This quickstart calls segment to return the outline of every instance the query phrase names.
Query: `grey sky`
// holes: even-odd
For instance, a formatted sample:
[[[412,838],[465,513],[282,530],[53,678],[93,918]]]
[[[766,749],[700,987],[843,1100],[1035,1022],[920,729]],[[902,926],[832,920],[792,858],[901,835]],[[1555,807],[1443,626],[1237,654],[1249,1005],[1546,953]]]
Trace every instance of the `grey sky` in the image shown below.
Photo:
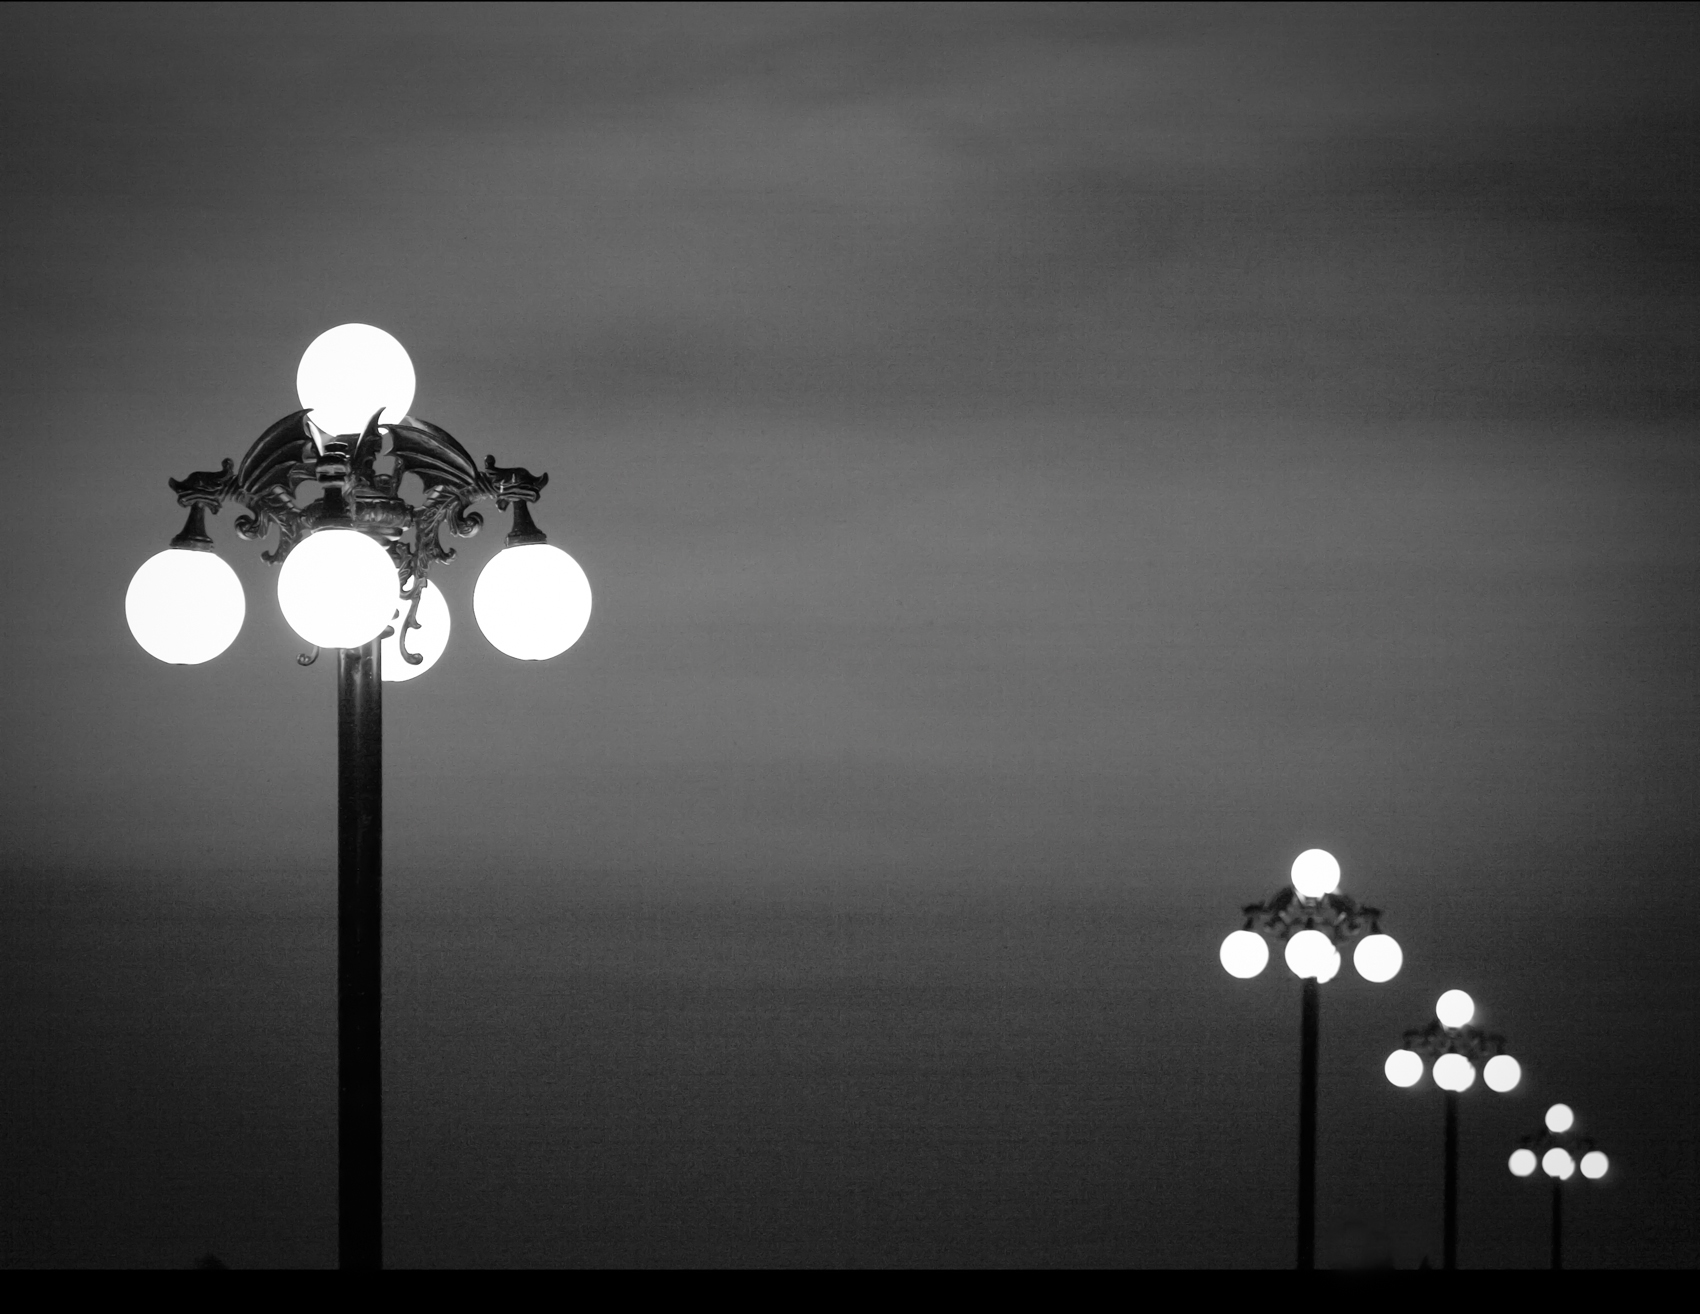
[[[1010,927],[1128,918],[1128,989],[1157,988],[1132,908],[1152,909],[1176,963],[1207,974],[1236,905],[1272,891],[1298,848],[1335,848],[1356,894],[1399,911],[1416,938],[1388,1037],[1422,1019],[1442,965],[1527,1008],[1501,1026],[1537,1036],[1544,975],[1583,952],[1601,986],[1578,1025],[1620,1063],[1685,1034],[1641,1082],[1640,1119],[1693,1094],[1693,1015],[1651,971],[1624,907],[1655,924],[1687,900],[1695,842],[1694,21],[1691,9],[1629,6],[10,6],[0,20],[3,395],[13,450],[28,461],[1,543],[5,860],[25,906],[52,909],[89,879],[145,925],[149,890],[185,881],[228,911],[320,906],[333,856],[332,693],[325,664],[299,671],[268,569],[220,516],[213,533],[247,588],[248,622],[232,650],[206,668],[162,668],[130,642],[121,608],[129,573],[178,528],[165,480],[234,456],[293,402],[294,364],[317,331],[348,319],[382,324],[408,345],[420,377],[415,409],[501,461],[551,473],[538,521],[590,573],[597,609],[580,646],[542,669],[507,661],[476,634],[470,588],[500,533],[471,540],[442,578],[457,629],[438,669],[388,693],[388,863],[396,907],[520,917],[527,900],[650,899],[662,924],[872,900],[905,958],[927,918],[961,911],[963,944],[991,944]],[[1244,1006],[1200,977],[1181,1012],[1195,1029]],[[989,967],[972,1005],[992,1027],[1020,995]],[[519,987],[454,937],[451,958],[500,999]],[[1693,1203],[1696,1139],[1684,1129],[1673,1189]],[[1641,1260],[1695,1262],[1691,1240],[1652,1239]],[[1288,1142],[1276,1140],[1268,1187],[1286,1210]],[[1285,1005],[1270,1081],[1288,1081]],[[750,961],[789,961],[779,932]],[[877,1220],[849,1257],[881,1254]]]

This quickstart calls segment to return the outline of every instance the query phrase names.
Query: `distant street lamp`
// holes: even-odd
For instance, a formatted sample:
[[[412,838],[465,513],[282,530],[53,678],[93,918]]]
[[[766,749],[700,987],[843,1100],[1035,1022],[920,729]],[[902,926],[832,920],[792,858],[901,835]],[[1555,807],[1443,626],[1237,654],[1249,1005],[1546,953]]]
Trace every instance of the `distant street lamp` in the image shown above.
[[[1531,1178],[1538,1166],[1551,1181],[1551,1248],[1550,1267],[1555,1270],[1562,1269],[1562,1187],[1579,1171],[1583,1178],[1594,1182],[1604,1177],[1610,1166],[1608,1157],[1596,1148],[1593,1139],[1577,1134],[1575,1114],[1569,1105],[1553,1104],[1546,1112],[1543,1131],[1522,1137],[1518,1148],[1510,1156],[1509,1169],[1518,1178]]]
[[[296,384],[303,409],[272,424],[237,464],[168,481],[189,517],[169,547],[138,568],[126,597],[126,615],[137,643],[163,662],[193,665],[220,655],[236,637],[246,609],[237,574],[213,552],[204,517],[232,500],[246,508],[233,527],[243,539],[262,540],[276,527],[279,545],[261,558],[280,567],[277,599],[286,621],[314,649],[297,660],[310,666],[322,648],[338,649],[339,1253],[342,1268],[382,1267],[380,1028],[382,721],[380,680],[409,680],[434,664],[449,639],[449,609],[426,575],[455,555],[439,541],[442,529],[462,538],[477,533],[483,518],[469,507],[484,499],[514,513],[505,548],[485,565],[474,590],[474,614],[492,646],[512,657],[539,661],[566,651],[585,630],[591,607],[590,587],[581,567],[537,530],[529,510],[548,478],[486,459],[483,470],[449,433],[409,414],[415,385],[412,363],[396,338],[368,325],[346,324],[320,335],[302,357]],[[404,479],[416,476],[424,494],[416,506],[403,497]],[[296,490],[310,480],[321,490],[318,499],[301,505]]]
[[[1302,984],[1297,1268],[1314,1269],[1316,1126],[1319,987],[1336,976],[1342,963],[1338,946],[1360,936],[1353,960],[1360,977],[1378,984],[1392,979],[1402,966],[1402,951],[1394,939],[1380,931],[1381,912],[1339,893],[1340,867],[1332,855],[1317,848],[1301,853],[1291,867],[1291,884],[1263,903],[1244,906],[1244,927],[1227,935],[1218,953],[1223,967],[1234,977],[1247,980],[1260,974],[1270,957],[1265,935],[1285,943],[1284,960]]]
[[[1423,1077],[1425,1056],[1431,1059],[1434,1084],[1445,1093],[1444,1210],[1443,1268],[1456,1269],[1458,1120],[1458,1095],[1474,1086],[1478,1068],[1488,1089],[1505,1094],[1517,1086],[1521,1077],[1520,1063],[1504,1051],[1504,1037],[1471,1025],[1476,1008],[1469,994],[1454,988],[1442,994],[1436,1004],[1436,1018],[1425,1027],[1406,1031],[1403,1047],[1390,1054],[1384,1065],[1386,1078],[1401,1089],[1415,1086]]]

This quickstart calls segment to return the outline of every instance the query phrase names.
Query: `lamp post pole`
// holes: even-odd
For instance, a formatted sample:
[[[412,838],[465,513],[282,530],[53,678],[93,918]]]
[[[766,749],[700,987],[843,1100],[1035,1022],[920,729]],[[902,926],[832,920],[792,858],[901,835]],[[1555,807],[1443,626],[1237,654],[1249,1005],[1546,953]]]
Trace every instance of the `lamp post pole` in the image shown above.
[[[1373,983],[1389,981],[1399,970],[1403,956],[1395,940],[1380,931],[1380,912],[1337,892],[1340,865],[1325,851],[1312,849],[1302,853],[1292,866],[1292,883],[1263,903],[1243,907],[1244,926],[1224,939],[1219,955],[1224,969],[1242,980],[1259,975],[1270,958],[1266,936],[1284,944],[1286,964],[1301,980],[1300,1077],[1296,1268],[1307,1271],[1314,1268],[1320,987],[1339,972],[1341,957],[1338,946],[1360,937],[1354,963],[1360,975]]]
[[[1555,1177],[1551,1190],[1550,1266],[1553,1271],[1562,1270],[1562,1195],[1561,1182]]]
[[[1443,1240],[1443,1268],[1449,1271],[1457,1268],[1458,1091],[1446,1090],[1445,1097]]]
[[[1485,1084],[1494,1092],[1505,1093],[1515,1088],[1521,1077],[1520,1064],[1504,1051],[1504,1037],[1470,1024],[1476,1008],[1469,995],[1460,990],[1447,990],[1437,1002],[1436,1019],[1424,1027],[1406,1031],[1402,1047],[1389,1055],[1383,1071],[1392,1085],[1413,1088],[1423,1077],[1425,1057],[1431,1059],[1434,1083],[1444,1093],[1443,1200],[1443,1268],[1449,1271],[1457,1268],[1459,1115],[1459,1095],[1474,1086],[1479,1068]]]
[[[380,643],[374,640],[356,648],[338,649],[338,897],[339,1249],[343,1268],[371,1270],[382,1267],[381,932],[382,908],[382,704]]]
[[[1299,1183],[1298,1226],[1296,1267],[1302,1271],[1314,1268],[1315,1240],[1316,1118],[1320,984],[1314,976],[1302,980],[1300,1110],[1298,1179]]]
[[[413,366],[398,341],[369,325],[343,325],[318,337],[303,358],[298,382],[303,408],[268,427],[239,462],[168,481],[189,516],[177,538],[136,572],[126,598],[126,615],[139,645],[162,661],[193,666],[214,658],[236,638],[246,612],[240,581],[214,551],[205,518],[233,500],[245,509],[233,526],[241,538],[261,541],[277,530],[279,545],[262,559],[279,566],[279,602],[286,620],[314,649],[297,660],[311,666],[325,647],[337,650],[338,1065],[339,1263],[345,1269],[382,1267],[381,925],[382,921],[382,690],[384,649],[395,664],[391,680],[409,679],[431,666],[448,638],[448,608],[426,578],[432,568],[454,559],[440,535],[472,536],[483,523],[473,504],[487,500],[514,514],[506,545],[482,570],[473,609],[487,640],[507,656],[529,661],[550,659],[577,642],[590,617],[590,588],[579,566],[540,532],[529,514],[549,476],[475,461],[453,435],[408,413],[414,390]],[[303,504],[296,490],[310,480],[322,489],[319,499]],[[425,494],[410,504],[402,486],[411,475]]]

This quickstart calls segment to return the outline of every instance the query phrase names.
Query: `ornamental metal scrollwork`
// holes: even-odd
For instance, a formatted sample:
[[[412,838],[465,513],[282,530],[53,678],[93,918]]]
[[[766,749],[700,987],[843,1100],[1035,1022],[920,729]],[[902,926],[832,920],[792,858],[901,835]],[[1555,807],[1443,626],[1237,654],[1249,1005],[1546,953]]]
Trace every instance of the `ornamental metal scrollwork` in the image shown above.
[[[1314,929],[1326,934],[1337,945],[1364,934],[1379,934],[1382,910],[1358,903],[1349,896],[1334,891],[1315,899],[1306,899],[1289,886],[1282,889],[1265,902],[1243,906],[1244,930],[1262,930],[1282,942],[1300,930]]]
[[[1479,1068],[1489,1058],[1504,1053],[1506,1042],[1503,1035],[1468,1024],[1458,1027],[1447,1027],[1438,1020],[1432,1020],[1424,1027],[1407,1030],[1403,1038],[1403,1048],[1413,1050],[1432,1060],[1449,1053],[1461,1054]]]
[[[465,448],[446,430],[410,415],[385,426],[375,414],[360,435],[330,436],[315,427],[305,409],[281,418],[261,434],[238,464],[226,458],[218,471],[199,471],[168,483],[189,517],[171,547],[212,550],[204,519],[232,500],[245,508],[233,527],[246,541],[264,540],[277,529],[277,548],[260,554],[268,564],[279,565],[299,541],[318,528],[349,527],[373,536],[383,545],[397,568],[401,601],[408,604],[397,642],[404,660],[417,666],[424,658],[407,649],[408,631],[419,628],[417,608],[431,566],[452,561],[456,552],[441,542],[442,530],[462,539],[477,534],[484,518],[471,507],[484,500],[514,513],[508,545],[547,542],[530,515],[529,504],[537,501],[549,478],[518,467],[499,467],[489,455],[480,469]],[[414,507],[401,494],[406,476],[417,476],[424,490],[423,504]],[[297,490],[309,481],[323,489],[319,499],[302,505]],[[392,458],[389,471],[377,468],[386,457]]]

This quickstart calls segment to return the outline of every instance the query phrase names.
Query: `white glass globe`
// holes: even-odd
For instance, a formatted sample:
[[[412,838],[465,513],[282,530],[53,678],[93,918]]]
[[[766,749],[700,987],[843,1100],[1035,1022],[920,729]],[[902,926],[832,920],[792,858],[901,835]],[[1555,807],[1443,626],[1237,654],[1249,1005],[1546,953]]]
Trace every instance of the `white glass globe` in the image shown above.
[[[1338,972],[1342,959],[1328,936],[1314,929],[1306,929],[1293,934],[1287,941],[1284,953],[1285,961],[1294,974],[1302,978],[1313,977],[1321,984],[1331,980]]]
[[[407,650],[424,658],[418,665],[406,663],[399,646],[399,634],[410,604],[402,601],[389,623],[397,631],[382,640],[381,672],[383,681],[406,682],[428,671],[444,653],[450,634],[450,612],[441,591],[427,581],[423,587],[416,616],[418,627],[407,631]]]
[[[1392,979],[1402,967],[1402,951],[1392,936],[1376,933],[1363,938],[1358,944],[1354,954],[1354,965],[1360,976],[1373,983],[1383,983]]]
[[[1549,1107],[1544,1118],[1546,1129],[1556,1134],[1561,1134],[1570,1130],[1574,1124],[1575,1119],[1573,1111],[1568,1105],[1560,1103]]]
[[[301,406],[310,409],[312,421],[333,436],[361,433],[375,412],[382,410],[381,423],[392,424],[406,416],[414,397],[416,381],[412,363],[405,349],[391,334],[369,325],[353,323],[338,326],[319,335],[307,348],[298,367],[297,388]]]
[[[1534,1173],[1538,1164],[1537,1157],[1531,1149],[1521,1148],[1512,1153],[1509,1162],[1509,1168],[1512,1174],[1520,1178],[1525,1178]]]
[[[1388,1057],[1384,1065],[1384,1072],[1389,1082],[1397,1087],[1406,1088],[1414,1085],[1422,1078],[1424,1066],[1421,1056],[1414,1051],[1407,1049],[1400,1049],[1392,1052]]]
[[[1541,1167],[1548,1176],[1562,1181],[1567,1179],[1575,1172],[1575,1163],[1568,1151],[1560,1147],[1555,1147],[1546,1151],[1541,1160]]]
[[[1585,1153],[1580,1160],[1580,1170],[1583,1176],[1591,1180],[1597,1180],[1605,1174],[1609,1166],[1609,1161],[1606,1155],[1602,1152],[1596,1150]]]
[[[1433,1066],[1433,1074],[1436,1085],[1444,1090],[1459,1092],[1466,1091],[1475,1083],[1477,1069],[1462,1054],[1446,1053],[1436,1059]]]
[[[508,546],[489,561],[479,576],[474,593],[474,610],[478,624],[493,646],[508,656],[526,660],[545,660],[560,654],[577,641],[586,628],[591,610],[591,589],[584,572],[570,555],[549,543]]]
[[[1483,1080],[1490,1090],[1500,1093],[1509,1092],[1519,1084],[1521,1073],[1520,1064],[1512,1056],[1501,1054],[1489,1058],[1483,1068]]]
[[[1259,975],[1268,963],[1269,951],[1265,938],[1253,931],[1241,929],[1231,933],[1223,940],[1219,953],[1221,964],[1229,974],[1240,979],[1249,979]]]
[[[278,599],[286,620],[302,639],[321,648],[346,648],[359,646],[373,639],[388,625],[396,608],[398,587],[396,570],[387,552],[375,539],[351,529],[321,529],[294,546],[284,561],[278,579]]]
[[[1310,849],[1302,853],[1294,860],[1291,870],[1291,882],[1296,891],[1305,898],[1316,899],[1334,891],[1340,883],[1340,866],[1332,855],[1322,849]]]
[[[219,655],[235,640],[245,618],[245,599],[241,584],[233,569],[213,552],[176,548],[163,551],[145,561],[133,577],[126,594],[125,607],[128,624],[138,644],[153,657],[172,664],[201,664]]]
[[[1474,1015],[1474,1004],[1470,996],[1462,990],[1453,989],[1442,993],[1436,1005],[1436,1016],[1444,1027],[1455,1029],[1468,1025]]]

